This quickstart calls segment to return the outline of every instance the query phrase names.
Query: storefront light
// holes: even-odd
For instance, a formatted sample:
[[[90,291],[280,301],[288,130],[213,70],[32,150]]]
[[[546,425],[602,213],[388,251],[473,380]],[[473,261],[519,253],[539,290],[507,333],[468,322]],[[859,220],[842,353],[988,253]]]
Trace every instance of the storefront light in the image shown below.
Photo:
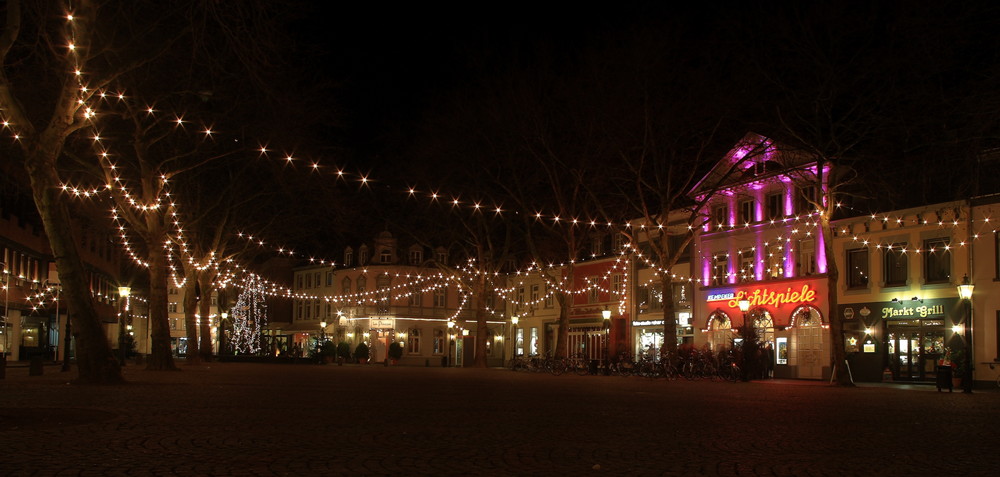
[[[963,332],[965,327],[961,324],[955,324],[957,325],[953,325],[951,329],[953,333],[955,333],[959,334]]]
[[[748,311],[750,307],[750,302],[748,299],[744,298],[739,300],[738,299],[738,304],[740,311],[744,313],[748,312]]]

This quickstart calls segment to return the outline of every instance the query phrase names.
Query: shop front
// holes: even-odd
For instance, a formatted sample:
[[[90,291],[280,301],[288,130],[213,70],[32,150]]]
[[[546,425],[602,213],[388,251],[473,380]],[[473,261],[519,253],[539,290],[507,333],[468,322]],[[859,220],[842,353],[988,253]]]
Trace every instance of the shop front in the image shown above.
[[[926,382],[935,380],[937,363],[947,349],[964,350],[966,346],[961,331],[963,312],[959,298],[940,298],[936,299],[897,300],[884,302],[857,303],[838,306],[838,316],[844,321],[845,344],[855,381],[874,382],[890,379],[903,382]]]
[[[751,320],[762,344],[771,348],[773,378],[826,379],[830,374],[828,336],[827,283],[825,278],[803,280],[784,280],[771,282],[708,288],[703,290],[705,309],[701,323],[705,324],[696,343],[706,345],[716,352],[730,348],[742,339],[738,331],[745,320]],[[745,314],[739,307],[739,302],[745,299],[749,302],[749,308]]]
[[[664,320],[654,319],[633,320],[630,324],[632,330],[633,356],[638,357],[651,354],[654,356],[661,350],[664,343]],[[693,343],[694,338],[692,312],[688,309],[676,313],[677,318],[676,331],[676,339],[678,346],[687,343]]]

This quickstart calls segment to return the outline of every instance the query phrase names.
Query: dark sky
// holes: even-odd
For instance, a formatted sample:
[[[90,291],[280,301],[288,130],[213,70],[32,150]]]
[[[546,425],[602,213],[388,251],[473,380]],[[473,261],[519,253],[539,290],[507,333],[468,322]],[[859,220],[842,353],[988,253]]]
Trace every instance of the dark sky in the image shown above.
[[[315,45],[318,56],[308,62],[321,67],[339,85],[335,101],[342,107],[347,127],[344,138],[349,148],[360,148],[359,154],[374,154],[379,147],[379,135],[388,130],[407,128],[444,93],[468,81],[474,64],[493,61],[502,62],[514,56],[530,55],[542,45],[557,52],[578,50],[612,32],[631,28],[638,24],[681,13],[662,2],[628,2],[603,5],[552,5],[544,3],[488,2],[472,5],[466,10],[420,3],[398,5],[373,3],[340,7],[313,3],[317,13],[301,33],[304,41]]]

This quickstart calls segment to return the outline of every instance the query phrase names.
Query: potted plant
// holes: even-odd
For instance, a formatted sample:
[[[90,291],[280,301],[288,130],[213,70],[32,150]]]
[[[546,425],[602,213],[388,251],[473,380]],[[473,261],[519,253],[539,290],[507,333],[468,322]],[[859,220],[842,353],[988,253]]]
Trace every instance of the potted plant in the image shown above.
[[[343,341],[338,344],[336,349],[337,359],[338,365],[342,365],[346,360],[350,360],[352,356],[350,347],[349,343]]]
[[[963,350],[953,350],[955,351],[947,350],[946,354],[951,362],[953,387],[958,387],[962,385],[962,381],[966,376],[968,369]]]
[[[325,342],[318,344],[314,349],[310,351],[310,359],[320,364],[328,364],[332,362],[335,356],[336,349],[331,341],[325,341]]]
[[[359,364],[366,364],[368,360],[369,356],[369,348],[367,344],[363,342],[360,342],[354,351],[354,357],[358,360]]]
[[[388,351],[388,356],[391,361],[392,365],[398,364],[398,360],[402,357],[403,353],[403,345],[399,342],[394,342],[390,344]]]

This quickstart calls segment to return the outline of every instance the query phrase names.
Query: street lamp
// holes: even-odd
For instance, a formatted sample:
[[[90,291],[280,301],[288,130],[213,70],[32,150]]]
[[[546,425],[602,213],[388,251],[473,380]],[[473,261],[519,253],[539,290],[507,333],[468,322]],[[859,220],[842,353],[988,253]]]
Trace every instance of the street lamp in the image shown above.
[[[120,362],[123,367],[126,365],[125,361],[126,357],[125,342],[125,314],[127,310],[126,300],[130,295],[130,287],[126,286],[119,286],[120,303],[119,328],[119,342]]]
[[[603,311],[601,312],[603,320],[604,340],[604,375],[610,375],[609,356],[609,345],[610,323],[612,313],[606,305]]]
[[[519,344],[517,338],[517,327],[519,320],[519,316],[514,315],[511,316],[512,332],[512,336],[511,340],[512,344],[513,355],[512,358],[515,358],[520,355],[518,348]]]
[[[224,311],[220,313],[221,320],[220,318],[219,323],[217,334],[218,350],[217,352],[219,356],[223,356],[225,349],[225,322],[228,317],[228,313]]]
[[[320,342],[321,344],[326,341],[325,340],[325,329],[328,323],[324,320],[320,322],[320,329],[321,327],[320,334]]]
[[[967,374],[963,377],[963,393],[972,393],[973,381],[973,377],[972,356],[973,352],[972,341],[972,321],[971,300],[974,288],[967,274],[963,276],[962,284],[957,286],[959,296],[965,303],[966,314],[964,319],[966,348],[965,357],[966,362],[965,366]]]
[[[9,338],[8,340],[9,330],[7,329],[7,325],[9,306],[9,273],[7,269],[7,263],[3,262],[0,262],[0,266],[2,266],[2,272],[4,296],[4,305],[2,325],[3,341],[3,349],[1,354],[0,352],[0,378],[5,377],[7,355],[9,347]]]

